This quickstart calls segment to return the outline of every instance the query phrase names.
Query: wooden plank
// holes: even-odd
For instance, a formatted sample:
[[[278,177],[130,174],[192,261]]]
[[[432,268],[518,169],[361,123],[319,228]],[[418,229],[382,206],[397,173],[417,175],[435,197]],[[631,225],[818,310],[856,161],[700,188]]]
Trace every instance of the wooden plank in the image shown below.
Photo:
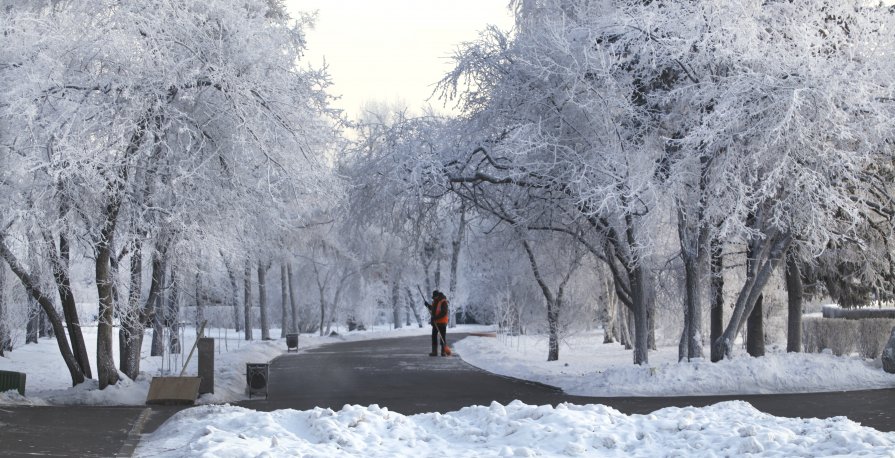
[[[199,388],[201,380],[200,377],[154,377],[151,382],[147,397],[146,404],[179,405],[193,405],[198,396]]]

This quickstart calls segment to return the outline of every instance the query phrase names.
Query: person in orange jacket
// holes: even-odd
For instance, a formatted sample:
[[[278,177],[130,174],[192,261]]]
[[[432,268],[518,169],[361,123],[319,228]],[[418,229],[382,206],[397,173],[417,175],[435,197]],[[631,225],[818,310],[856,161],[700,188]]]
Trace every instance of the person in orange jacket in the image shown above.
[[[447,356],[451,355],[451,351],[446,342],[446,331],[449,318],[448,302],[445,295],[438,290],[434,290],[432,294],[432,304],[425,303],[429,310],[431,318],[430,322],[432,326],[432,351],[428,356],[438,356],[438,346],[440,341],[441,347],[441,356]]]

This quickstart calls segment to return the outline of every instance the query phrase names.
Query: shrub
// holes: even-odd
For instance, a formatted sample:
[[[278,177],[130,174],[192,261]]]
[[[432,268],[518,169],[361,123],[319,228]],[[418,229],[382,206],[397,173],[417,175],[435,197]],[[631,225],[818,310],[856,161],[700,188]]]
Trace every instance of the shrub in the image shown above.
[[[829,349],[837,356],[849,354],[855,351],[858,329],[858,320],[833,319],[829,318],[805,318],[803,322],[803,349],[807,352],[820,352],[825,349]]]
[[[836,356],[846,355],[856,351],[864,358],[874,359],[879,357],[895,324],[895,319],[879,318],[851,319],[835,318],[805,318],[802,323],[803,329],[803,351],[817,353],[829,348]]]
[[[859,329],[857,339],[857,348],[860,355],[865,358],[873,359],[878,358],[887,342],[893,327],[895,327],[895,319],[880,318],[859,319]]]
[[[802,347],[804,352],[811,353],[819,353],[822,349],[819,339],[820,334],[818,329],[823,318],[804,318],[802,322]]]
[[[826,319],[822,327],[824,334],[824,338],[828,348],[830,348],[835,355],[840,356],[849,354],[855,351],[856,344],[859,325],[857,320],[844,320]]]

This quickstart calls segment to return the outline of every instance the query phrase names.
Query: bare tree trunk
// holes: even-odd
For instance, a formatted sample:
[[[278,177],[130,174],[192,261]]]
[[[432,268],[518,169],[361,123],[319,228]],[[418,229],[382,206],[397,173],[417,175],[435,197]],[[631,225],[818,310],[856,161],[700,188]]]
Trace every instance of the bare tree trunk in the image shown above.
[[[294,285],[292,269],[292,264],[290,261],[287,265],[287,272],[289,288],[289,297],[291,312],[291,332],[295,333],[299,333],[298,318],[297,320],[298,313],[296,300],[296,296],[294,290]]]
[[[656,324],[655,320],[656,314],[655,301],[650,297],[649,301],[648,299],[647,317],[649,329],[648,344],[648,349],[652,351],[657,351],[656,330]],[[647,290],[647,294],[652,294],[652,290]]]
[[[319,335],[324,337],[325,333],[326,306],[325,295],[325,284],[321,284],[318,280],[319,303],[320,309],[320,320]]]
[[[115,240],[114,238],[109,241],[110,257],[109,263],[110,267],[110,276],[112,280],[111,285],[113,312],[113,319],[119,316],[122,308],[127,306],[122,304],[119,293],[118,280],[120,278],[119,259],[115,245]]]
[[[418,327],[421,328],[423,327],[423,323],[420,315],[417,309],[414,305],[416,303],[413,295],[409,287],[405,287],[405,292],[407,300],[407,306],[410,311],[413,315],[418,324]]]
[[[28,319],[26,325],[26,344],[32,343],[37,344],[40,334],[40,307],[33,297],[28,297]],[[32,236],[28,254],[30,271],[36,275],[40,272],[35,245],[35,241]],[[10,343],[11,346],[11,338]]]
[[[340,303],[341,294],[344,289],[348,279],[355,273],[351,272],[348,272],[343,274],[336,285],[336,289],[332,303],[331,302],[330,307],[329,318],[326,331],[329,335],[331,324],[335,322],[335,318],[337,309]]]
[[[118,373],[114,363],[113,352],[113,314],[114,306],[112,286],[113,281],[110,264],[111,250],[110,242],[114,227],[114,217],[110,215],[107,219],[100,240],[96,246],[95,275],[99,301],[99,305],[97,337],[97,375],[100,389],[116,384],[119,379]],[[118,214],[111,204],[107,211],[107,216],[111,213]]]
[[[633,315],[627,307],[619,308],[622,312],[619,322],[621,342],[626,350],[631,350],[634,348],[634,344],[632,336],[633,322]]]
[[[142,287],[142,252],[140,240],[135,240],[130,259],[130,279],[127,303],[119,307],[119,318],[120,322],[119,333],[119,369],[133,381],[139,373],[139,350],[135,350],[142,342],[142,335],[143,329],[139,312],[139,305]]]
[[[402,326],[400,314],[401,308],[399,293],[400,291],[400,273],[394,272],[397,268],[393,268],[393,274],[391,280],[391,297],[394,327],[396,329],[401,328]]]
[[[764,356],[765,352],[763,322],[763,294],[760,294],[747,319],[746,338],[746,345],[747,353],[754,357]],[[754,245],[750,245],[750,250],[748,251],[747,268],[750,272],[755,272],[755,266],[751,264],[757,261],[754,260],[758,253],[754,250]]]
[[[724,287],[722,246],[720,242],[713,239],[711,243],[711,253],[710,268],[711,272],[710,289],[711,306],[710,313],[710,342],[717,342],[723,332],[723,312],[724,302],[723,291]],[[714,363],[716,355],[713,352],[711,359]]]
[[[266,272],[268,268],[259,261],[257,269],[259,288],[259,299],[262,340],[271,340],[269,330],[268,307],[266,289]]]
[[[548,302],[547,306],[548,330],[548,354],[547,361],[555,361],[559,359],[559,318],[560,304]]]
[[[460,218],[456,236],[452,241],[452,247],[450,267],[449,297],[455,301],[455,315],[461,316],[465,323],[466,307],[464,304],[458,306],[456,299],[456,290],[458,281],[457,276],[458,266],[461,249],[466,227],[466,207],[464,202],[460,210]],[[451,327],[456,325],[456,319],[450,319],[449,323]]]
[[[46,314],[35,300],[34,305],[37,310],[39,317],[39,337],[46,338],[54,338],[55,334],[51,325],[47,318]]]
[[[604,335],[603,344],[613,343],[619,338],[617,333],[618,311],[618,304],[614,293],[610,284],[611,280],[608,277],[603,280],[605,298],[603,312],[603,323]]]
[[[176,263],[172,263],[170,271],[170,289],[166,309],[166,326],[169,330],[169,351],[172,353],[181,353],[182,345],[179,334],[180,328],[180,286]]]
[[[40,313],[39,306],[33,298],[28,298],[28,319],[26,323],[26,344],[37,344],[38,342],[40,331]]]
[[[253,340],[252,323],[252,313],[251,308],[252,304],[251,297],[251,266],[249,261],[246,261],[244,273],[244,320],[245,340]]]
[[[287,269],[285,263],[281,263],[280,272],[281,276],[281,330],[280,337],[284,339],[287,333],[288,319],[288,282]]]
[[[163,356],[165,343],[163,339],[164,333],[164,324],[166,320],[167,306],[166,308],[167,296],[169,293],[167,273],[167,265],[165,265],[161,272],[159,280],[160,284],[160,294],[155,298],[154,309],[156,311],[153,316],[153,333],[150,356]]]
[[[426,294],[431,293],[433,289],[432,284],[430,277],[430,267],[433,260],[432,256],[425,256],[425,249],[420,257],[424,270],[425,276],[424,282]]]
[[[241,323],[239,302],[238,298],[239,292],[237,280],[235,272],[231,265],[226,260],[223,253],[221,253],[222,259],[224,259],[224,264],[227,271],[228,277],[230,284],[230,294],[227,303],[232,309],[233,313],[233,322],[236,334],[242,331]]]
[[[73,353],[85,377],[92,378],[92,371],[90,367],[88,352],[81,330],[76,303],[71,287],[70,270],[70,245],[67,237],[63,231],[59,236],[59,250],[57,254],[52,237],[47,236],[48,250],[53,270],[53,274],[57,289]],[[66,206],[64,205],[61,211],[65,211]]]
[[[630,272],[633,308],[634,334],[633,363],[639,365],[644,365],[648,364],[648,353],[650,346],[650,338],[651,334],[650,329],[651,320],[650,315],[651,306],[647,289],[646,278],[646,274],[642,265],[636,265]]]
[[[197,265],[197,272],[195,275],[195,285],[196,315],[195,324],[197,332],[202,323],[206,321],[205,314],[205,306],[202,299],[201,276],[201,267]]]
[[[746,346],[748,354],[754,357],[765,356],[764,332],[763,327],[763,294],[760,294],[747,321]]]
[[[541,274],[533,252],[529,243],[522,238],[521,242],[528,256],[531,269],[534,276],[544,296],[547,305],[548,343],[548,356],[547,361],[556,361],[559,357],[559,321],[565,285],[569,280],[573,272],[577,269],[580,257],[574,261],[560,283],[556,296],[553,295],[543,278]]]
[[[20,280],[29,295],[35,298],[44,309],[54,328],[58,347],[71,376],[73,386],[82,383],[85,379],[80,366],[76,360],[65,334],[62,321],[49,298],[40,290],[37,284],[19,263],[17,259],[5,244],[4,234],[0,231],[0,257],[5,259],[10,268]]]
[[[790,254],[787,258],[785,277],[788,299],[787,341],[787,352],[801,352],[802,313],[803,297],[803,288],[799,264],[794,255]]]
[[[7,287],[6,276],[6,269],[0,266],[0,356],[4,356],[4,352],[12,350],[11,339],[8,323],[6,296]]]
[[[695,253],[689,253],[682,256],[685,270],[685,318],[686,342],[685,344],[686,352],[685,356],[688,361],[695,358],[703,358],[703,345],[701,329],[702,323],[702,307],[700,298],[701,290],[699,270]]]
[[[120,166],[114,171],[115,177],[109,177],[106,186],[106,200],[102,217],[99,238],[94,242],[95,262],[95,274],[99,303],[99,320],[97,332],[97,376],[100,389],[116,384],[119,378],[114,362],[113,347],[114,279],[111,273],[112,246],[122,202],[125,185],[128,181],[128,166]],[[148,124],[154,117],[148,113],[138,123],[123,154],[125,158],[133,157],[142,144],[146,134]]]
[[[721,336],[712,343],[712,361],[716,361],[731,355],[734,338],[740,331],[744,323],[744,317],[749,316],[770,276],[779,264],[791,241],[791,235],[778,235],[762,240],[763,246],[760,251],[766,251],[762,261],[756,265],[753,272],[748,275],[746,280],[738,295],[730,321]],[[752,250],[757,253],[760,250]]]
[[[164,312],[159,312],[158,302],[162,294],[166,268],[166,242],[157,242],[155,251],[152,256],[149,294],[142,308],[139,307],[142,278],[142,251],[139,242],[135,245],[131,260],[131,286],[128,299],[129,309],[127,319],[123,318],[121,331],[125,345],[120,354],[121,371],[133,380],[138,376],[140,371],[141,353],[144,332],[150,320]],[[163,353],[161,343],[159,339],[159,354]]]

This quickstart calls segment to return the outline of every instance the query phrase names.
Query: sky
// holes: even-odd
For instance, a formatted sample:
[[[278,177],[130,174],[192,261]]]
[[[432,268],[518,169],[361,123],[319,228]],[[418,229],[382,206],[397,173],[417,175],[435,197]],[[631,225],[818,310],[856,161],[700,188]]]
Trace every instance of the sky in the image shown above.
[[[367,102],[372,101],[408,108],[419,114],[428,103],[440,111],[450,112],[450,108],[434,98],[427,103],[437,81],[452,68],[449,58],[460,43],[475,40],[479,31],[492,24],[506,30],[513,25],[512,14],[508,8],[509,0],[287,0],[286,5],[295,17],[299,11],[318,12],[316,27],[308,32],[308,62],[317,68],[325,61],[333,82],[329,93],[342,96],[335,104],[353,118],[357,116]]]

